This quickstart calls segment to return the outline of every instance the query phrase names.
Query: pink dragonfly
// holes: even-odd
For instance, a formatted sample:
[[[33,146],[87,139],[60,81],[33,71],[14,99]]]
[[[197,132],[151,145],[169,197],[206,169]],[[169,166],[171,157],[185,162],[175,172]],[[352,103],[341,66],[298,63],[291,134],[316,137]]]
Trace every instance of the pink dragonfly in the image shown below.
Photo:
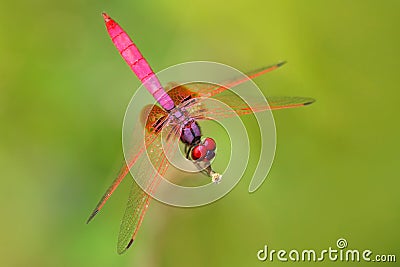
[[[221,175],[213,170],[210,163],[216,154],[216,142],[210,137],[202,138],[201,130],[198,122],[202,120],[224,118],[232,115],[223,110],[202,102],[204,98],[213,98],[222,101],[231,107],[239,116],[261,111],[299,107],[313,103],[315,99],[303,97],[272,97],[268,98],[269,105],[262,104],[249,107],[246,103],[238,102],[232,97],[219,95],[228,89],[276,69],[280,67],[284,62],[273,65],[247,74],[247,79],[237,79],[220,86],[212,84],[193,84],[176,86],[169,90],[163,87],[147,62],[125,31],[113,20],[107,14],[103,13],[107,30],[114,44],[123,58],[139,79],[159,104],[145,107],[142,113],[145,117],[143,124],[145,128],[144,142],[139,141],[133,145],[133,153],[126,161],[119,174],[99,202],[87,221],[88,224],[102,208],[121,182],[131,170],[135,170],[138,179],[144,180],[145,188],[148,193],[154,192],[160,182],[160,178],[165,174],[169,166],[167,155],[175,153],[172,143],[181,141],[185,145],[186,158],[199,166],[199,170],[217,183],[221,180]],[[137,184],[133,182],[124,216],[120,228],[117,250],[119,254],[123,253],[132,245],[150,202],[151,196],[141,189]],[[161,140],[160,134],[163,130],[168,132],[167,142],[163,149],[159,149]],[[148,154],[150,158],[150,162],[142,159]]]

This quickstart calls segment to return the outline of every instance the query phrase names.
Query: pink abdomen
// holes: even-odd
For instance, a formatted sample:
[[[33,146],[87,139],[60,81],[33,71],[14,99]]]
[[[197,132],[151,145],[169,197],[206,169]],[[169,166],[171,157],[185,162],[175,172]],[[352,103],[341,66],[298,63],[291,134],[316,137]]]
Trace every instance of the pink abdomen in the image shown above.
[[[148,63],[144,58],[136,46],[130,38],[122,28],[112,19],[107,15],[103,14],[108,32],[114,44],[124,59],[139,79],[162,107],[168,111],[174,108],[174,105],[173,101],[165,91],[161,84]]]

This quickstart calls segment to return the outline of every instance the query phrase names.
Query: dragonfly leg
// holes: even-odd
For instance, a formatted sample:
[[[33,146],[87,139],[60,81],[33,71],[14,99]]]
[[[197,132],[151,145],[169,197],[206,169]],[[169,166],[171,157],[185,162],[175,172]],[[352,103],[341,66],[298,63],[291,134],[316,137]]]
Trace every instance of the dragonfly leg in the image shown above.
[[[189,158],[190,153],[193,148],[193,146],[185,145],[185,149],[186,157],[188,160]]]

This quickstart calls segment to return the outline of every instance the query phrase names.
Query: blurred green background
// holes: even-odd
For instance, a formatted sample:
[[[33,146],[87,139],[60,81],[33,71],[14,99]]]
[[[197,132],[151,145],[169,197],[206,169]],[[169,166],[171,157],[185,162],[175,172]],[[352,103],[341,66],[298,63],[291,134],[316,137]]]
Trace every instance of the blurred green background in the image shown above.
[[[378,254],[399,254],[400,241],[399,164],[399,91],[400,2],[396,1],[218,1],[55,1],[41,0],[17,2],[1,1],[2,21],[0,28],[0,116],[2,128],[0,132],[0,167],[2,176],[0,232],[1,240],[0,261],[3,266],[284,266],[282,262],[259,262],[255,254],[266,245],[273,249],[325,249],[335,246],[337,238],[346,238],[351,249],[369,249]],[[128,193],[129,181],[125,181],[94,221],[86,226],[85,220],[116,173],[122,160],[121,129],[125,109],[139,82],[119,56],[107,35],[101,14],[105,10],[128,31],[156,71],[184,61],[203,60],[221,62],[246,71],[283,60],[290,62],[284,68],[255,80],[266,95],[300,95],[316,97],[317,102],[306,108],[274,112],[278,139],[275,161],[266,182],[253,195],[247,192],[251,170],[230,194],[213,204],[205,207],[188,209],[176,208],[153,202],[134,245],[123,257],[116,254],[117,233]],[[326,261],[320,264],[332,266],[359,266],[364,264]],[[292,263],[296,266],[313,266],[313,263]],[[395,267],[395,263],[375,264]]]

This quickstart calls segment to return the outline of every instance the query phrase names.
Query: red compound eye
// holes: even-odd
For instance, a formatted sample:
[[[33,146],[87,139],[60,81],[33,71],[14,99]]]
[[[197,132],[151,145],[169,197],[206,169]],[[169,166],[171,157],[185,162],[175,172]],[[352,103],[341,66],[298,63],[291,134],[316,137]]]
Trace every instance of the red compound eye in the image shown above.
[[[205,146],[201,145],[198,145],[194,147],[191,154],[193,160],[200,160],[204,158],[206,156],[207,152],[207,148]]]
[[[205,158],[205,159],[210,160],[212,160],[215,156],[215,152],[213,151],[207,151]]]
[[[216,147],[216,142],[211,138],[206,138],[203,143],[205,147],[206,147],[208,151],[214,151]]]

